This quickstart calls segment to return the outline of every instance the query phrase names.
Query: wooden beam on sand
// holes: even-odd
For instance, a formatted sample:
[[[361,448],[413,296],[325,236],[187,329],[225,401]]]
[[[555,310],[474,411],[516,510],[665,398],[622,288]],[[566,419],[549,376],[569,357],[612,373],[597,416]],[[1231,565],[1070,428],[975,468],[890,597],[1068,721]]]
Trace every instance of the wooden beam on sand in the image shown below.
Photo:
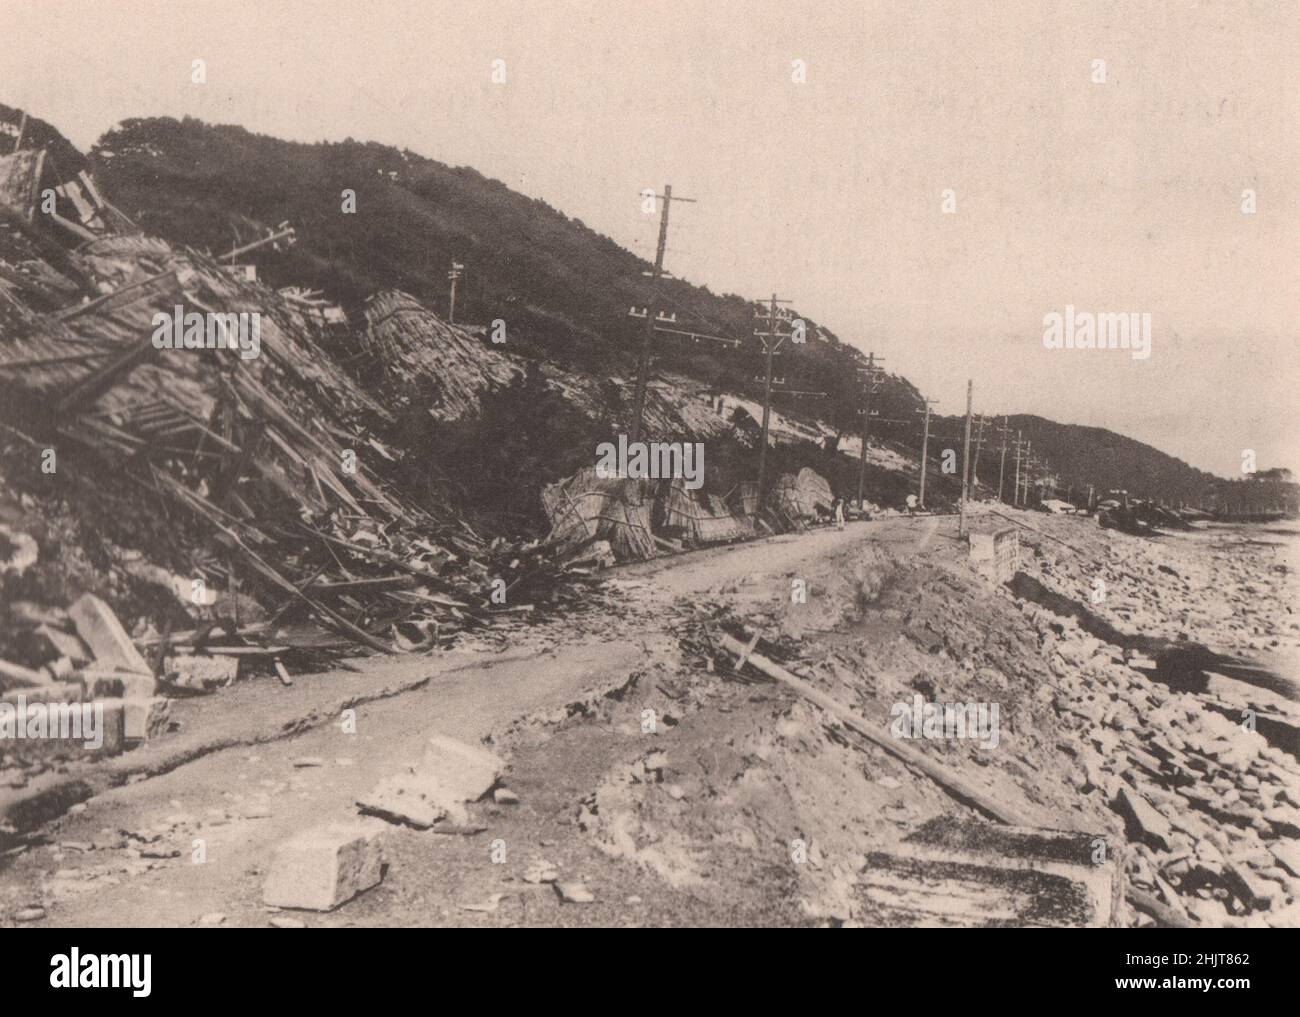
[[[747,662],[765,674],[789,686],[810,702],[820,707],[839,722],[935,781],[956,799],[974,807],[996,821],[1011,826],[1031,827],[1038,825],[1009,806],[996,802],[958,776],[914,750],[874,729],[847,707],[778,664],[755,652],[748,652]],[[1167,926],[1185,928],[1197,927],[1187,918],[1148,893],[1129,886],[1125,894],[1132,904]],[[734,654],[747,653],[746,644],[725,633],[718,633],[717,643]]]
[[[997,821],[1012,826],[1036,826],[1034,822],[1007,806],[992,801],[988,796],[945,768],[933,762],[917,751],[879,732],[846,707],[809,683],[725,633],[718,633],[718,644],[732,653],[745,656],[748,662],[767,675],[789,686],[844,725],[937,782],[955,798],[977,809]]]

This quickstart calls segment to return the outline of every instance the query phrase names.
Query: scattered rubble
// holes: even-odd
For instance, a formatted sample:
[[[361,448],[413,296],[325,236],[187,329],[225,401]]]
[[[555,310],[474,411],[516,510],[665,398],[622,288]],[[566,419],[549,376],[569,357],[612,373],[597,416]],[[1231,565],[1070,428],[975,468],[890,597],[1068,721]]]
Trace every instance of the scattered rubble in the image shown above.
[[[385,779],[357,803],[363,812],[426,830],[444,818],[453,827],[470,827],[470,819],[464,803],[479,800],[490,791],[504,769],[504,763],[489,751],[442,736],[434,736],[427,744],[422,762],[404,772]]]

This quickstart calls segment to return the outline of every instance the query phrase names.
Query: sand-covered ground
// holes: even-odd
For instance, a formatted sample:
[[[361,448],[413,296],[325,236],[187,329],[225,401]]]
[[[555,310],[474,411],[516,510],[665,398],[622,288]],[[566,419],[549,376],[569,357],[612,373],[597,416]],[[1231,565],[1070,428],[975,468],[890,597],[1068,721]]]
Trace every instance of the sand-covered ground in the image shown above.
[[[908,745],[1035,826],[1093,833],[1124,866],[1129,884],[1193,926],[1300,925],[1300,764],[1296,763],[1294,674],[1285,664],[1300,642],[1295,614],[1295,535],[1286,526],[1217,528],[1150,539],[1101,530],[1093,520],[1008,512],[1023,525],[1021,577],[1000,585],[972,563],[952,516],[878,520],[615,570],[606,609],[531,631],[527,645],[478,647],[471,664],[419,684],[357,709],[364,737],[343,747],[333,724],[318,721],[248,747],[234,742],[168,772],[97,795],[11,859],[0,876],[0,915],[40,906],[47,922],[264,924],[287,916],[261,904],[260,885],[274,844],[306,821],[348,814],[358,794],[436,731],[480,742],[507,760],[506,796],[471,805],[472,829],[454,837],[394,826],[384,882],[328,915],[293,914],[308,925],[666,925],[685,924],[848,925],[874,922],[864,891],[872,851],[906,851],[903,840],[934,817],[984,818],[931,779],[797,695],[718,650],[717,633],[761,634],[760,648],[885,735],[900,704],[915,702],[997,705],[997,738],[919,738]],[[189,845],[199,836],[211,845],[207,869],[190,864]],[[1198,669],[1230,658],[1246,668],[1235,677]],[[1012,525],[1001,517],[977,514],[977,533]],[[1151,916],[1126,906],[1124,924],[1152,924]]]

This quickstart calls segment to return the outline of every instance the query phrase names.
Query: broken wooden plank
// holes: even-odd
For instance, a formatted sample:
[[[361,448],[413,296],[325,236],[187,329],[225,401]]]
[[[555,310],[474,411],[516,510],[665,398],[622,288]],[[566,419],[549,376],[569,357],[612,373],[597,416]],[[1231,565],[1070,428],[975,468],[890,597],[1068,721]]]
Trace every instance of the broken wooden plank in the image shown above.
[[[48,684],[49,680],[41,673],[14,663],[0,659],[0,678],[18,682],[28,686],[36,686]]]
[[[340,595],[354,593],[374,593],[392,590],[406,590],[418,584],[418,577],[408,574],[350,580],[328,581],[317,581],[308,585],[305,590],[313,594],[323,594]]]
[[[357,641],[386,654],[395,653],[392,647],[361,629],[327,606],[309,597],[245,544],[237,532],[219,520],[220,510],[206,499],[187,488],[168,474],[161,474],[157,477],[164,487],[207,518],[207,522],[225,534],[244,555],[258,572],[283,591],[303,601],[316,613]]]

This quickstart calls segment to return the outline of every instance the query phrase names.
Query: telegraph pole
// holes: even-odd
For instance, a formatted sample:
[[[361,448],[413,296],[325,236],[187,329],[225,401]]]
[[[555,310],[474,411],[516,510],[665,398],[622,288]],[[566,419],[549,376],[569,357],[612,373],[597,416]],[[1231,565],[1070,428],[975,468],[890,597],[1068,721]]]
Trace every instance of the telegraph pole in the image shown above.
[[[655,328],[656,309],[655,305],[660,278],[663,274],[663,265],[666,245],[670,206],[673,201],[691,202],[695,199],[673,197],[671,185],[665,185],[663,194],[658,196],[662,201],[662,206],[655,261],[652,276],[651,296],[646,311],[646,329],[638,362],[630,440],[636,443],[640,438],[646,390],[649,371],[651,346]]]
[[[924,501],[927,461],[928,449],[928,441],[930,414],[931,405],[938,403],[937,399],[928,399],[924,399],[925,405],[923,411],[919,410],[915,412],[924,412],[924,423],[921,464],[919,494],[918,500],[920,509],[924,509]]]
[[[465,266],[453,260],[447,276],[450,282],[450,288],[448,322],[450,324],[454,324],[454,315],[455,307],[457,282]]]
[[[972,488],[978,485],[978,469],[982,444],[983,434],[986,422],[986,418],[982,414],[978,416],[978,430],[975,449],[975,455],[971,473],[971,484]]]
[[[857,502],[859,512],[863,511],[865,478],[867,458],[867,447],[870,433],[871,403],[871,395],[878,390],[876,359],[874,352],[869,352],[864,389],[863,423],[860,430],[861,438],[860,465],[857,492]]]
[[[969,490],[970,449],[973,388],[973,380],[968,378],[966,415],[965,420],[963,452],[963,469],[961,495],[959,506],[959,528],[958,535],[959,539],[966,535],[966,508]]]
[[[1001,452],[999,474],[998,499],[999,503],[1003,501],[1003,486],[1007,448],[1007,438],[1010,432],[1008,425],[1010,420],[1004,416],[1004,425],[998,430],[1002,437]]]
[[[1015,464],[1015,484],[1013,494],[1013,506],[1020,505],[1021,473],[1021,467],[1022,455],[1025,450],[1025,443],[1022,438],[1022,430],[1017,430],[1017,438],[1015,442],[1015,451],[1016,455]]]
[[[779,324],[784,318],[777,305],[791,302],[781,299],[773,292],[767,315],[755,314],[756,318],[767,321],[767,331],[754,330],[754,334],[760,338],[764,345],[766,365],[764,385],[763,417],[758,476],[758,490],[760,508],[765,494],[766,454],[769,440],[770,410],[773,358],[779,346],[789,334],[779,331]]]

